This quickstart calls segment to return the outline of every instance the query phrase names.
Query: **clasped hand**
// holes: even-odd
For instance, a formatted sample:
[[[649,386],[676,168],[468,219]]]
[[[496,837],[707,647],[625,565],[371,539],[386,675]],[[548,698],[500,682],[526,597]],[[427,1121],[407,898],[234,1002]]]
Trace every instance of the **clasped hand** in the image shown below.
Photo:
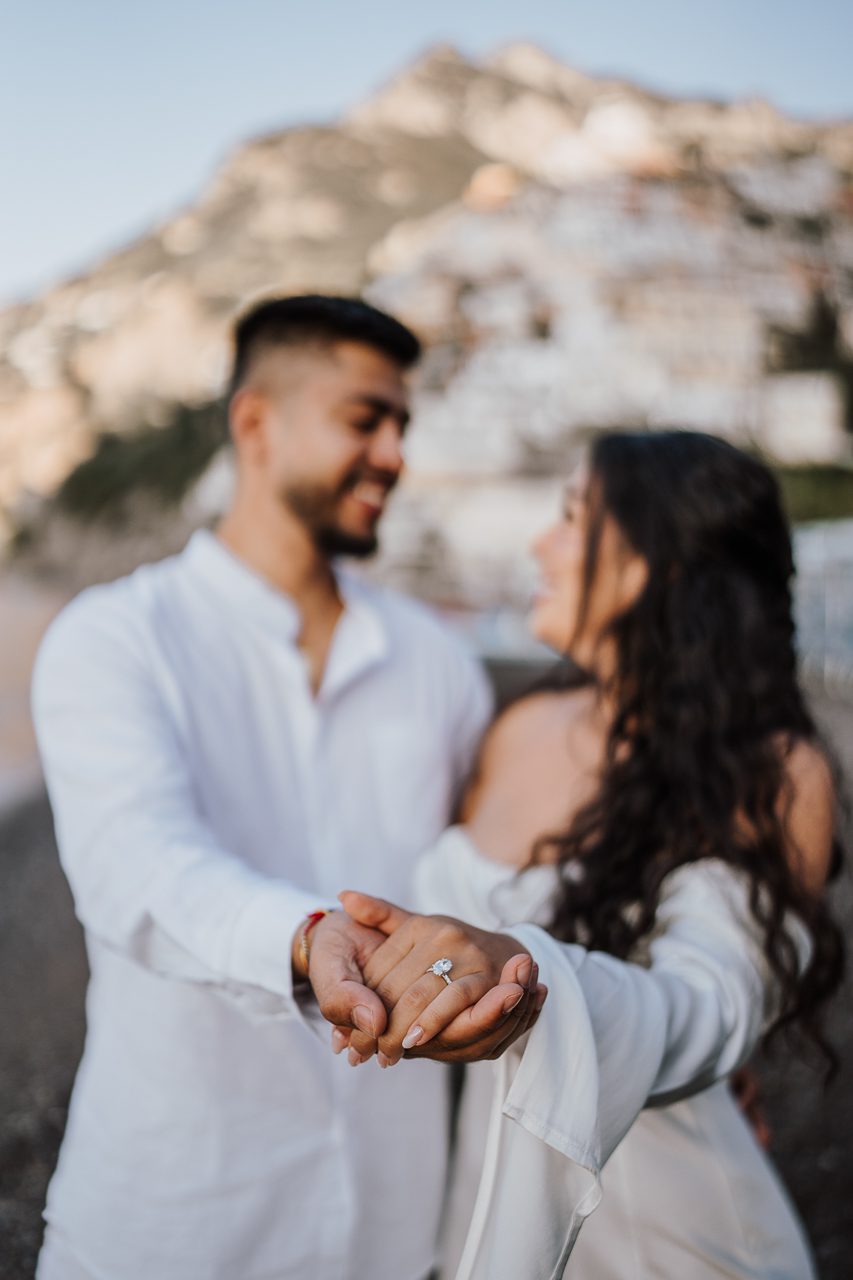
[[[338,1053],[348,1050],[350,1063],[356,1066],[376,1054],[381,1067],[392,1066],[403,1057],[427,1057],[445,1062],[468,1062],[496,1058],[534,1025],[548,991],[538,981],[538,967],[530,954],[511,936],[484,931],[449,917],[415,915],[378,898],[349,891],[339,895],[345,911],[327,916],[315,927],[308,975],[322,1014],[333,1024],[332,1047]],[[442,956],[453,960],[449,986],[429,969]]]

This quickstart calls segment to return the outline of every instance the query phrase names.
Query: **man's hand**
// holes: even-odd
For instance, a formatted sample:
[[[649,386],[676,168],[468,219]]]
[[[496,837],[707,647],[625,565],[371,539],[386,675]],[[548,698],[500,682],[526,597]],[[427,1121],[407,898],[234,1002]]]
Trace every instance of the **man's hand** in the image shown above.
[[[308,978],[322,1014],[328,1021],[341,1028],[355,1029],[373,1041],[385,1031],[387,1023],[386,1009],[377,995],[365,982],[364,971],[369,959],[387,940],[384,933],[358,923],[342,911],[335,911],[326,915],[311,929],[308,973],[304,973],[299,946],[301,929],[292,943],[292,960],[295,977]]]
[[[534,1024],[547,992],[538,982],[538,970],[531,956],[511,937],[478,929],[448,917],[413,915],[380,899],[348,891],[340,895],[346,911],[357,924],[388,936],[384,945],[372,951],[363,969],[365,983],[376,991],[389,1011],[387,1026],[375,1037],[338,1030],[332,1037],[337,1051],[349,1044],[351,1062],[364,1061],[377,1050],[381,1066],[393,1065],[403,1056],[462,1062],[496,1058]],[[450,986],[428,970],[433,961],[445,956],[454,961]]]

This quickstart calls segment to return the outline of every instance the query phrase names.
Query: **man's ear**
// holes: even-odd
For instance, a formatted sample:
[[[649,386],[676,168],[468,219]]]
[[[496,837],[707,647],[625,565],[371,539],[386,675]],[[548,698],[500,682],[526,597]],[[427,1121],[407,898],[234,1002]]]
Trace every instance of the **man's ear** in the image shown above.
[[[264,463],[267,449],[266,428],[266,419],[268,411],[268,401],[264,393],[256,388],[245,386],[236,391],[229,404],[229,425],[231,434],[238,456],[256,465]]]

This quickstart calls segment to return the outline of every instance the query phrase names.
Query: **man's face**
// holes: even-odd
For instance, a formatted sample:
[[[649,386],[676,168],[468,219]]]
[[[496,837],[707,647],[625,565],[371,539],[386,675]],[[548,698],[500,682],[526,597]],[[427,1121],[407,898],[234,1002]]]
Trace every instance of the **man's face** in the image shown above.
[[[330,347],[271,351],[262,356],[259,381],[264,399],[261,465],[263,485],[308,531],[318,547],[326,554],[371,555],[377,548],[377,528],[387,500],[403,469],[402,440],[409,417],[407,390],[402,369],[393,360],[368,345],[342,341]]]

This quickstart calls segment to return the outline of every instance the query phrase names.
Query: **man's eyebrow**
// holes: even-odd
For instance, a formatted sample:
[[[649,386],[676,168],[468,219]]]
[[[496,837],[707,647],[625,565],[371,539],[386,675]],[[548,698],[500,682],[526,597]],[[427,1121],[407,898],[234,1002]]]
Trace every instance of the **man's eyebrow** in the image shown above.
[[[384,397],[368,393],[356,393],[346,398],[345,403],[365,405],[385,415],[390,415],[396,418],[401,426],[406,426],[412,417],[408,409],[402,407],[397,403]]]

